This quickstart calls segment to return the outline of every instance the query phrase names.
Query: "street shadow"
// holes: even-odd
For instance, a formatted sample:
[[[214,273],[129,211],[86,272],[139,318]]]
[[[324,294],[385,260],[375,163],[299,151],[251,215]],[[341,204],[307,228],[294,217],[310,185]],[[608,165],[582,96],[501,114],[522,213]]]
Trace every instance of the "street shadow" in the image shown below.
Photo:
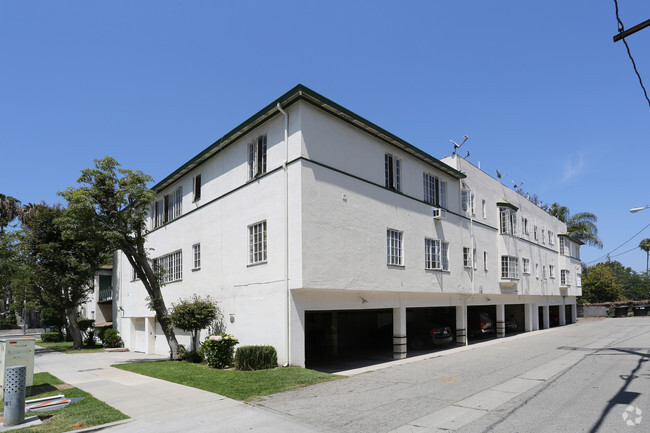
[[[618,376],[624,383],[608,402],[607,406],[603,410],[599,418],[589,431],[590,433],[594,433],[598,432],[605,419],[612,411],[616,405],[622,405],[629,406],[639,397],[640,393],[628,391],[628,389],[634,380],[640,378],[639,372],[646,362],[650,360],[650,348],[623,348],[611,347],[599,349],[563,346],[558,347],[563,350],[580,351],[591,351],[595,352],[587,356],[603,356],[632,355],[638,357],[636,366],[631,370],[630,374]],[[641,376],[649,376],[646,373]]]

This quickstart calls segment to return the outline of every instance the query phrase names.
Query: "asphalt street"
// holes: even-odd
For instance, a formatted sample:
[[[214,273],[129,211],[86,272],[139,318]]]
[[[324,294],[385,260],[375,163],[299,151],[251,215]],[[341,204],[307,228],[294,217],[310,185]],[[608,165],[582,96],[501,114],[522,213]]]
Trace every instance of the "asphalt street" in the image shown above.
[[[650,317],[581,322],[577,324],[505,338],[433,355],[428,359],[414,360],[378,370],[356,375],[344,380],[325,383],[265,398],[256,404],[324,431],[340,432],[417,432],[454,431],[469,433],[490,431],[499,432],[609,432],[635,428],[639,431],[650,431],[650,400],[647,392],[650,376]]]

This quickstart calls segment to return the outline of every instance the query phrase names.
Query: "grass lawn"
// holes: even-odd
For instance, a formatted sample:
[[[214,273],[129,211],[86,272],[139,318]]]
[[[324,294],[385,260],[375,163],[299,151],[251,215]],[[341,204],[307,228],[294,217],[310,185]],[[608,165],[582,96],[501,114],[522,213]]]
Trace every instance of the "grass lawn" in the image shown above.
[[[121,364],[112,366],[125,370],[216,393],[238,400],[248,401],[264,396],[326,381],[339,379],[344,377],[296,367],[279,367],[274,369],[253,371],[222,370],[210,368],[202,364],[174,361],[157,361],[151,362]]]
[[[38,340],[34,343],[38,346],[49,349],[53,350],[67,353],[71,354],[78,353],[86,353],[103,352],[104,350],[103,346],[89,347],[84,346],[80,349],[72,349],[73,342],[43,342],[42,340]]]
[[[38,415],[42,421],[42,425],[16,430],[22,433],[41,432],[56,433],[85,428],[125,419],[129,417],[112,407],[96,399],[89,394],[79,389],[65,385],[57,378],[48,373],[35,373],[34,378],[34,386],[28,389],[27,400],[61,394],[68,398],[86,397],[85,399],[71,404],[67,407],[53,411],[33,413],[26,413],[25,418]]]

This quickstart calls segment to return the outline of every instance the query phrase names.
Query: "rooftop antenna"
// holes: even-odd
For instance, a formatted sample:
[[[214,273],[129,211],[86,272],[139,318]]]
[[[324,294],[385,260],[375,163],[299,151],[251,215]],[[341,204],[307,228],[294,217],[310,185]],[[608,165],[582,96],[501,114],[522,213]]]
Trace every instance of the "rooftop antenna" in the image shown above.
[[[524,184],[524,181],[520,181],[520,182],[518,185],[513,179],[512,182],[513,183],[515,188],[520,187]]]
[[[468,150],[467,153],[465,157],[465,159],[469,157],[470,156],[470,152]]]
[[[468,136],[466,135],[463,136],[464,140],[463,140],[460,145],[455,142],[452,140],[450,140],[451,144],[452,142],[454,146],[453,154],[456,154],[457,149],[461,147],[468,139]]]
[[[507,176],[507,173],[503,175],[502,174],[497,168],[496,172],[497,174],[497,178],[500,179],[505,176]]]

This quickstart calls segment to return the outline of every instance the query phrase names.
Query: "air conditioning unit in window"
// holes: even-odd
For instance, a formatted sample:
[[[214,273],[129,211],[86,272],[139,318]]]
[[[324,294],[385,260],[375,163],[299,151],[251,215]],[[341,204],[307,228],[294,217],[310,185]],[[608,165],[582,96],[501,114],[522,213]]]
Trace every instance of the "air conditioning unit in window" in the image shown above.
[[[439,208],[433,208],[433,219],[445,219],[447,215],[447,211],[443,209]]]

